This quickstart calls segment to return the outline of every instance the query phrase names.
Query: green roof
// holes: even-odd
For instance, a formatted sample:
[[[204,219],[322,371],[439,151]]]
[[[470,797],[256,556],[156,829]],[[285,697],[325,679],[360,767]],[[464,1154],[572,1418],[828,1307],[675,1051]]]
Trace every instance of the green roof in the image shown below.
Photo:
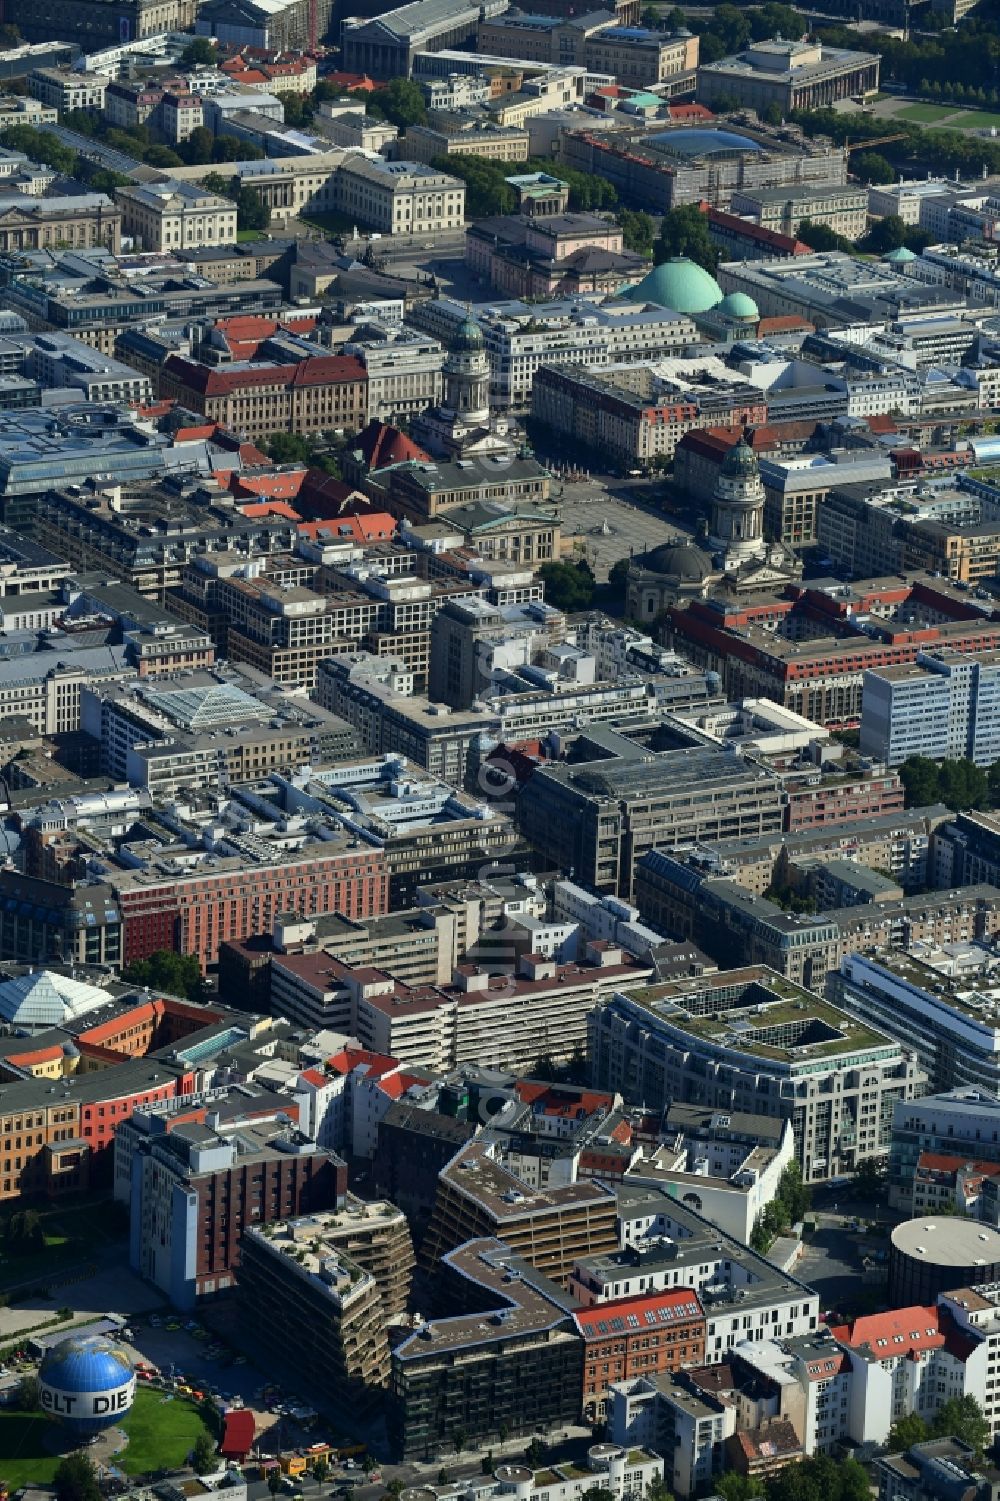
[[[715,279],[703,268],[686,257],[675,257],[653,268],[630,294],[682,313],[690,314],[703,312],[718,305],[722,300],[722,291]]]
[[[725,296],[719,304],[715,311],[731,317],[757,321],[760,316],[758,307],[754,300],[743,292],[732,292]]]

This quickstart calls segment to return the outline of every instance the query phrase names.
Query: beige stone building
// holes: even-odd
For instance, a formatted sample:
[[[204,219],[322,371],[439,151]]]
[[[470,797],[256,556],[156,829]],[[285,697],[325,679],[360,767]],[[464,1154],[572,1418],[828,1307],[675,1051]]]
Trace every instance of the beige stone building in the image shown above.
[[[369,228],[383,233],[429,235],[443,230],[463,228],[465,220],[465,186],[463,182],[422,162],[397,161],[387,162],[351,157],[342,162],[336,174],[335,185],[336,207]]]
[[[194,247],[232,244],[236,242],[237,212],[234,201],[209,192],[193,183],[169,181],[119,189],[117,194],[122,213],[122,230],[136,241],[137,248],[147,251],[186,249]]]
[[[0,252],[66,246],[82,249],[103,246],[116,254],[121,248],[121,211],[103,192],[44,198],[17,193],[0,196]]]
[[[831,231],[853,240],[864,233],[867,225],[868,195],[865,186],[857,184],[813,186],[793,185],[778,187],[739,190],[732,195],[731,208],[733,214],[751,219],[767,230],[796,237],[804,220],[828,227]]]
[[[476,121],[464,128],[452,130],[426,125],[411,126],[407,129],[402,148],[408,157],[418,161],[431,163],[438,157],[456,154],[474,156],[489,160],[508,162],[527,161],[529,154],[529,135],[527,129],[517,129],[498,126],[488,120]]]
[[[367,375],[363,363],[354,357],[318,354],[291,365],[264,361],[238,362],[215,369],[174,354],[167,359],[160,376],[160,395],[181,401],[186,407],[254,440],[279,431],[305,434],[329,429],[360,430],[367,421]]]

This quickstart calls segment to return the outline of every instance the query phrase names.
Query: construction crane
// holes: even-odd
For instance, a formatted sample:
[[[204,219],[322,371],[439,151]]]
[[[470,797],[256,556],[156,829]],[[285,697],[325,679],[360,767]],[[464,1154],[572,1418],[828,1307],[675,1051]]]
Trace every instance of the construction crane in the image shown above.
[[[849,155],[856,150],[868,149],[908,139],[906,132],[892,134],[875,138],[859,140],[852,144],[846,139],[844,145],[845,153]]]

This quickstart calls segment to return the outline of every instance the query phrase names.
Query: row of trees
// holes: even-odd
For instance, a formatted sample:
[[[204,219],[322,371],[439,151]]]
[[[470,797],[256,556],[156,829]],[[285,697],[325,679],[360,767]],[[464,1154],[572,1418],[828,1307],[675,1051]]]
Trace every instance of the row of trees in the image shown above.
[[[985,165],[990,172],[1000,172],[1000,142],[951,129],[926,129],[896,117],[892,122],[892,132],[905,138],[893,147],[893,160],[918,159],[922,167],[944,173],[959,172],[978,176]],[[827,135],[840,145],[849,140],[856,143],[883,135],[886,128],[886,120],[858,112],[841,114],[829,109],[792,111],[789,118],[809,135]]]
[[[30,159],[47,165],[62,176],[77,178],[87,183],[92,191],[111,193],[115,187],[128,184],[131,180],[120,174],[99,167],[88,161],[71,148],[63,144],[51,133],[20,125],[7,128],[0,133],[0,145],[27,154]]]
[[[985,103],[995,94],[1000,76],[1000,19],[988,13],[966,16],[955,29],[949,28],[931,37],[922,35],[908,41],[882,32],[865,36],[864,50],[877,53],[882,58],[881,81],[896,81],[916,92],[930,93],[936,84],[941,97],[954,97],[954,92],[960,85],[966,98],[970,89],[982,90]],[[857,34],[844,25],[821,28],[817,35],[832,45],[857,46]]]
[[[728,1470],[713,1480],[713,1491],[725,1501],[750,1501],[760,1496],[767,1501],[872,1501],[866,1469],[856,1460],[851,1458],[838,1462],[825,1455],[817,1455],[789,1465],[766,1479],[744,1475],[735,1470]]]
[[[1000,761],[995,762],[985,771],[966,758],[935,760],[925,756],[911,756],[900,766],[899,773],[904,786],[906,806],[921,807],[941,802],[954,811],[1000,807]]]
[[[750,1238],[751,1248],[762,1253],[766,1252],[776,1237],[787,1233],[793,1225],[802,1219],[810,1204],[810,1191],[803,1183],[801,1171],[797,1163],[792,1162],[786,1166],[781,1176],[775,1196],[757,1217]]]
[[[804,17],[791,6],[769,1],[756,8],[743,8],[727,3],[718,5],[709,16],[693,16],[686,21],[682,11],[676,8],[667,16],[667,29],[674,30],[685,24],[700,35],[700,59],[702,63],[712,62],[741,50],[753,41],[760,41],[780,34],[787,38],[800,38],[809,28]]]

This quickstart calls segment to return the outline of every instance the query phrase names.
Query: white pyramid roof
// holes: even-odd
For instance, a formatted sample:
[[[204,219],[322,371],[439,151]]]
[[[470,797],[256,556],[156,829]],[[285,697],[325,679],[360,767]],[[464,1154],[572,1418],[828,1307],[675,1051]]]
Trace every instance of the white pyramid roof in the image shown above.
[[[32,1028],[58,1026],[107,1004],[111,998],[106,990],[47,970],[41,970],[0,983],[0,1019],[14,1025]]]

